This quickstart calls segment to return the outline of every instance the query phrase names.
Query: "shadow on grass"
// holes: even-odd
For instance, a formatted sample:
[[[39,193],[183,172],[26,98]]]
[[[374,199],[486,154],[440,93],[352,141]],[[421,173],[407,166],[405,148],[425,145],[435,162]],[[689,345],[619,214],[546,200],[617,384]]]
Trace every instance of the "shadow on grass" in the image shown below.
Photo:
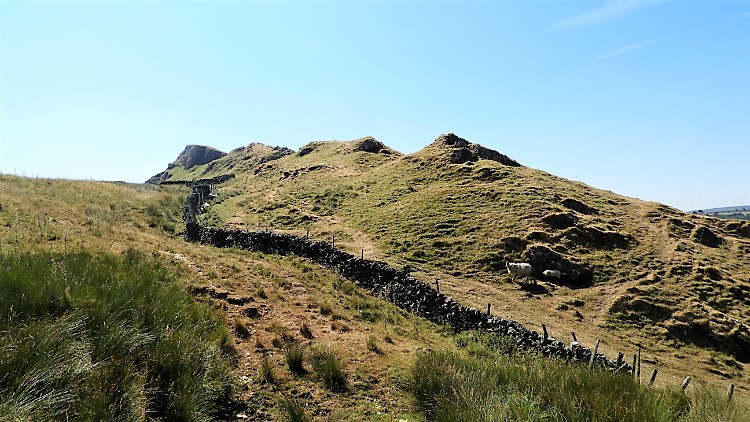
[[[524,283],[520,283],[520,289],[532,295],[551,295],[550,291],[544,286],[539,284]]]

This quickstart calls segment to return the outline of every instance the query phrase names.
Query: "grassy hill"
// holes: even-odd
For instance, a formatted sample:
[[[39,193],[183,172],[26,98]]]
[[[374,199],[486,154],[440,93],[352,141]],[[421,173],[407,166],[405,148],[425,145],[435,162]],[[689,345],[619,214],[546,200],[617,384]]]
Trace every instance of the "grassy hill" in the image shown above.
[[[564,340],[572,330],[590,343],[601,337],[607,354],[632,353],[639,344],[653,363],[664,367],[673,380],[697,371],[718,384],[732,379],[745,386],[750,380],[744,366],[750,359],[750,298],[750,224],[687,214],[663,205],[622,196],[522,166],[517,166],[453,135],[444,135],[420,152],[405,156],[369,138],[346,142],[314,142],[293,153],[258,144],[236,149],[225,157],[180,175],[187,179],[234,172],[237,178],[219,188],[220,196],[205,219],[217,224],[249,229],[270,228],[326,239],[335,236],[338,246],[398,265],[408,265],[416,276],[426,281],[439,279],[442,288],[461,301],[481,309],[490,303],[494,312],[536,327],[544,323]],[[561,280],[543,280],[537,288],[512,284],[504,270],[505,261],[528,261],[535,265],[537,278],[543,269],[558,268],[565,274]]]
[[[189,190],[179,186],[130,185],[101,182],[31,179],[2,175],[0,179],[0,261],[2,280],[0,295],[3,311],[23,315],[9,300],[27,302],[14,286],[21,285],[34,293],[33,309],[41,309],[42,320],[35,316],[3,318],[0,368],[18,367],[20,361],[29,366],[12,377],[0,370],[0,420],[28,420],[71,419],[102,420],[116,416],[130,420],[164,417],[168,420],[284,420],[285,408],[297,404],[317,420],[419,420],[407,390],[401,387],[413,362],[414,351],[422,348],[455,349],[451,335],[441,327],[412,316],[369,294],[331,271],[296,258],[233,250],[223,250],[187,243],[180,237],[182,204]],[[207,393],[213,385],[185,379],[186,403],[197,402],[198,409],[175,407],[160,411],[169,400],[158,400],[171,392],[145,380],[149,379],[142,356],[151,354],[149,347],[131,347],[126,340],[151,339],[163,335],[147,327],[140,331],[121,329],[138,323],[140,312],[173,313],[175,320],[204,310],[207,305],[220,325],[217,332],[206,337],[206,324],[171,327],[170,334],[186,328],[185,336],[201,336],[207,344],[198,346],[183,339],[179,352],[219,367],[231,366],[232,380],[223,381],[235,397],[231,403],[211,402]],[[132,350],[136,358],[123,359],[118,372],[101,374],[85,363],[108,357],[84,346],[109,340],[110,348]],[[23,358],[49,350],[48,343],[24,343],[26,352],[18,356],[17,339],[39,334],[60,340],[63,347],[48,359],[33,364]],[[79,321],[102,321],[114,325],[112,335],[102,338]],[[185,294],[192,298],[185,311],[168,307],[167,296],[182,306]],[[116,377],[126,378],[122,390],[104,390]],[[220,346],[232,349],[224,355],[202,352]],[[149,303],[127,300],[141,291]],[[338,391],[336,373],[344,380],[345,392]],[[30,266],[45,278],[24,274]],[[107,294],[107,287],[121,286],[117,293]],[[69,359],[72,363],[56,370],[56,364]],[[82,305],[74,308],[64,304],[69,300]],[[224,406],[210,412],[204,406]],[[301,351],[302,359],[292,358]],[[241,417],[222,416],[222,412]]]
[[[628,375],[587,369],[519,351],[502,338],[473,333],[457,335],[376,298],[336,274],[303,259],[192,244],[182,240],[182,204],[189,191],[185,187],[21,178],[0,174],[0,300],[3,304],[0,386],[0,420],[100,419],[387,421],[458,420],[589,420],[607,414],[611,420],[746,420],[748,377],[741,353],[730,346],[744,338],[740,324],[747,324],[747,238],[742,223],[686,215],[661,205],[625,198],[519,165],[506,156],[444,136],[417,154],[403,155],[370,138],[347,142],[317,142],[296,151],[253,144],[206,164],[185,169],[177,160],[168,171],[172,180],[202,178],[232,172],[238,177],[217,187],[220,194],[201,217],[212,224],[251,229],[268,228],[324,239],[335,237],[337,246],[403,267],[424,281],[440,280],[440,289],[462,302],[482,309],[491,302],[493,313],[537,327],[544,322],[554,336],[567,341],[572,330],[587,347],[602,339],[601,351],[612,357],[620,350],[630,357],[638,344],[643,347],[644,380],[654,366],[660,369],[654,388],[646,388]],[[563,269],[567,275],[557,283],[541,280],[536,287],[508,281],[504,260],[526,260]],[[683,319],[719,339],[708,346],[676,328]],[[731,380],[738,388],[728,407],[723,391]],[[678,387],[687,374],[697,378],[685,394]],[[717,394],[700,380],[721,387]],[[44,355],[51,359],[32,361],[28,357]]]

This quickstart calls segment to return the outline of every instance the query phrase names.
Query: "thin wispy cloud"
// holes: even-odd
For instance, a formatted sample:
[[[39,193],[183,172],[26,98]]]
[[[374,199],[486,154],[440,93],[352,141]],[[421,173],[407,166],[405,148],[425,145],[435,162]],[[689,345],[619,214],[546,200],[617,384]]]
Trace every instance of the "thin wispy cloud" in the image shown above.
[[[664,0],[615,0],[607,3],[594,10],[588,12],[559,22],[549,29],[553,30],[573,28],[601,23],[621,17],[662,2]]]
[[[673,37],[674,35],[673,33],[672,35],[631,44],[627,45],[623,47],[609,52],[602,55],[597,58],[601,59],[605,59],[610,58],[617,56],[639,49],[643,47],[661,42]]]

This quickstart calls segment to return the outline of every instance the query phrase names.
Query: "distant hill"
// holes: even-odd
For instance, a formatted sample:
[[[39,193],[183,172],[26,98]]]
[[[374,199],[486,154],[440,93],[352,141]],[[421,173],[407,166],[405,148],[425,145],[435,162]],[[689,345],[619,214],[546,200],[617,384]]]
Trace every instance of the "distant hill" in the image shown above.
[[[738,211],[750,211],[750,205],[741,205],[743,206],[738,206],[722,207],[706,209],[688,211],[690,213],[706,214],[715,213],[727,212]]]
[[[439,279],[441,287],[464,303],[481,309],[491,303],[498,313],[534,325],[545,323],[564,333],[572,331],[603,339],[612,354],[632,348],[637,341],[666,364],[702,369],[742,378],[745,369],[734,361],[750,362],[750,222],[724,220],[684,212],[662,204],[626,197],[526,167],[507,156],[448,133],[416,153],[403,155],[371,137],[350,141],[313,142],[296,151],[256,143],[236,149],[221,158],[187,169],[176,163],[168,180],[190,180],[234,173],[236,178],[219,187],[219,197],[206,217],[213,224],[245,229],[274,229],[336,241],[343,248],[403,266],[425,281]],[[505,272],[505,262],[526,261],[534,266],[533,276],[543,282],[538,288],[518,287]],[[686,364],[671,351],[686,347],[699,357],[711,350],[728,356],[726,361],[693,360]],[[560,269],[562,279],[543,279],[542,270]]]
[[[744,220],[750,220],[750,205],[745,205],[743,206],[723,207],[717,208],[698,210],[690,211],[690,213],[710,216],[718,218]]]

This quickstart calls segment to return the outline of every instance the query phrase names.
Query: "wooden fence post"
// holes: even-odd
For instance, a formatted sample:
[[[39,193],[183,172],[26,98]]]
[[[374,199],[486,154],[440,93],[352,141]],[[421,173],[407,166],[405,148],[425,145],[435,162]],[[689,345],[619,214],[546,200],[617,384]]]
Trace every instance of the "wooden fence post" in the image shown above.
[[[735,386],[733,383],[730,383],[728,387],[727,394],[727,398],[728,402],[731,401],[733,394]]]
[[[491,303],[488,303],[487,306],[487,315],[491,315]]]
[[[308,239],[309,239],[309,228],[306,232],[306,234],[305,238]]]
[[[638,382],[640,385],[641,379],[641,348],[639,345],[638,352],[637,371],[637,376]]]
[[[637,353],[634,353],[633,360],[633,362],[631,370],[631,374],[634,378],[635,377],[637,362]]]
[[[571,332],[573,340],[576,342],[578,342],[575,332]]]
[[[436,279],[435,281],[437,293],[440,293],[439,280],[440,279]]]
[[[593,366],[596,355],[598,351],[598,348],[600,344],[600,339],[597,339],[594,350],[592,352],[589,364],[589,368],[590,370]]]
[[[548,332],[545,324],[542,324],[543,334],[543,343],[546,343],[548,339]]]
[[[657,376],[658,369],[656,368],[654,368],[649,381],[648,386],[652,386],[654,384],[656,376]]]
[[[361,259],[364,260],[364,249],[361,249]]]
[[[685,391],[689,384],[691,380],[691,376],[687,376],[683,382],[682,384],[682,388],[683,392]]]

